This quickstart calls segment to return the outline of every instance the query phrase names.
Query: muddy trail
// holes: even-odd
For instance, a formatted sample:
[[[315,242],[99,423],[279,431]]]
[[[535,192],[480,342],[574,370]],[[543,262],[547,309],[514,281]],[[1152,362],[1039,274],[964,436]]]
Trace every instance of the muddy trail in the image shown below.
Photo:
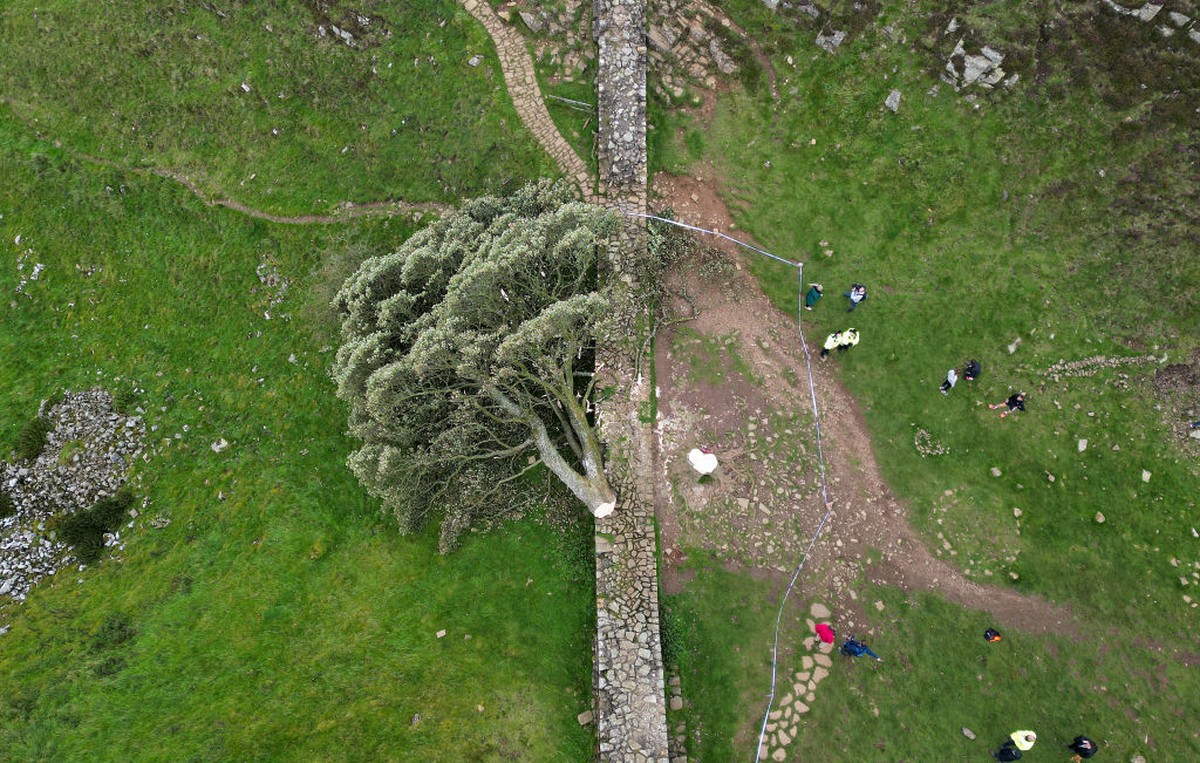
[[[694,317],[669,327],[658,335],[656,358],[660,399],[659,444],[664,479],[674,484],[657,506],[664,550],[663,587],[669,593],[686,584],[683,548],[706,547],[733,566],[786,580],[803,554],[826,509],[819,485],[805,356],[793,314],[787,315],[772,307],[742,263],[753,254],[713,235],[703,242],[718,248],[704,263],[690,263],[675,276],[675,287],[688,295],[674,307]],[[909,524],[906,505],[891,492],[878,467],[863,414],[834,374],[835,363],[818,360],[816,337],[808,336],[831,513],[800,578],[798,596],[830,604],[842,625],[861,623],[865,604],[855,591],[862,579],[911,591],[931,591],[958,605],[988,612],[997,626],[1031,633],[1079,636],[1080,624],[1070,610],[1037,597],[974,582],[933,554]],[[651,197],[655,204],[673,208],[681,221],[748,240],[736,230],[711,178],[656,176]],[[723,463],[709,483],[699,485],[686,460],[687,451],[698,444],[711,447]],[[801,464],[776,455],[790,449],[805,453]]]

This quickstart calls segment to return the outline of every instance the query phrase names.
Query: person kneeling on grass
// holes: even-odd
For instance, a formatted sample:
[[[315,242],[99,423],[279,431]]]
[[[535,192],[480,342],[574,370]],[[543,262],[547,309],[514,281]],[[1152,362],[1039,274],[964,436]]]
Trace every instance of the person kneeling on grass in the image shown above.
[[[1024,392],[1018,392],[1010,396],[1005,403],[999,404],[989,404],[990,409],[997,409],[1007,407],[1000,415],[1002,419],[1014,411],[1019,409],[1023,412],[1026,410],[1025,405],[1026,398]]]
[[[981,372],[981,365],[977,359],[970,359],[964,367],[963,376],[966,381],[972,381],[978,378]]]

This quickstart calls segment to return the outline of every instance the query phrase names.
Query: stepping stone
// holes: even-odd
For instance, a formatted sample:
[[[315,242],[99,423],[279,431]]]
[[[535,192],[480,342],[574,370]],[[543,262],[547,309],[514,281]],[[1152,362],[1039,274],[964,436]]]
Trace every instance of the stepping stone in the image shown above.
[[[827,668],[832,666],[832,660],[827,654],[818,654],[813,657],[815,663],[820,666],[826,667]]]
[[[797,673],[795,677],[797,681],[805,682],[809,679],[810,675],[810,671],[803,671]]]
[[[809,712],[809,706],[803,703],[796,703],[796,709],[797,713],[802,714]]]
[[[578,724],[582,726],[587,725],[591,723],[593,719],[593,714],[590,710],[579,714],[577,717]]]
[[[814,658],[806,655],[802,657],[802,666],[804,670],[810,670],[813,666],[814,662]]]
[[[831,613],[829,609],[824,604],[818,603],[813,603],[810,609],[810,612],[813,618],[820,619],[826,619],[830,617]]]
[[[772,760],[777,761],[783,761],[787,758],[787,753],[785,749],[781,748],[775,750],[772,754]]]
[[[818,683],[822,680],[829,675],[829,671],[822,667],[818,667],[814,670],[812,678],[813,682]]]

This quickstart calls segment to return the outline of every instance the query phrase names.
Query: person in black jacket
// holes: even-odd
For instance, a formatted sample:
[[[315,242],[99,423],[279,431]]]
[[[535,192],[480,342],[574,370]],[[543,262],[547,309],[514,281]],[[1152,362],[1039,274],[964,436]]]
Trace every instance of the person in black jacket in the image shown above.
[[[1066,747],[1075,754],[1072,759],[1077,762],[1094,756],[1098,749],[1097,744],[1085,736],[1079,735]]]
[[[975,359],[970,359],[964,367],[963,378],[967,381],[972,381],[978,378],[981,372],[981,364]]]
[[[1018,392],[1010,396],[1005,403],[999,404],[990,404],[989,409],[1008,408],[1000,414],[1001,419],[1005,417],[1016,410],[1026,411],[1025,402],[1026,398],[1024,392]]]

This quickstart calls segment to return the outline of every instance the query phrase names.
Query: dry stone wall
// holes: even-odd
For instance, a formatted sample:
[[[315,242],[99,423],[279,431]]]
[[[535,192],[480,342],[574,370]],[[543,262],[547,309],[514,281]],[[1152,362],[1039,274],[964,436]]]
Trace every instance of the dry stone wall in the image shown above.
[[[596,0],[594,28],[597,40],[598,142],[600,189],[606,205],[627,216],[608,268],[618,295],[607,339],[598,350],[597,371],[601,388],[613,391],[599,406],[599,425],[608,449],[609,474],[620,495],[615,512],[596,522],[596,574],[597,618],[595,694],[599,760],[623,763],[665,763],[669,760],[663,668],[660,637],[654,520],[654,440],[644,419],[651,400],[650,380],[639,369],[647,350],[638,333],[646,328],[645,302],[638,299],[637,261],[647,256],[643,221],[632,216],[646,211],[646,0]]]

